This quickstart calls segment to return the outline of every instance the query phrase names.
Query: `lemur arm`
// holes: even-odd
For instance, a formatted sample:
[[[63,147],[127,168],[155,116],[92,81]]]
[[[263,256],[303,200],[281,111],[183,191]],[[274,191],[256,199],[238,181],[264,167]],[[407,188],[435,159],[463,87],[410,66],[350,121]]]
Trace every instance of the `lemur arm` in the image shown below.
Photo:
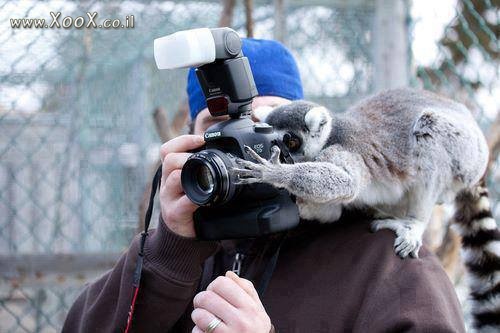
[[[291,193],[305,200],[318,203],[329,202],[349,202],[355,199],[365,182],[366,174],[363,161],[359,155],[342,150],[335,146],[331,146],[324,150],[315,162],[302,162],[294,164],[279,164],[279,149],[274,146],[271,159],[267,162],[248,147],[247,152],[260,163],[255,163],[238,159],[237,163],[246,169],[234,169],[240,179],[240,183],[267,183],[280,188],[285,188]]]

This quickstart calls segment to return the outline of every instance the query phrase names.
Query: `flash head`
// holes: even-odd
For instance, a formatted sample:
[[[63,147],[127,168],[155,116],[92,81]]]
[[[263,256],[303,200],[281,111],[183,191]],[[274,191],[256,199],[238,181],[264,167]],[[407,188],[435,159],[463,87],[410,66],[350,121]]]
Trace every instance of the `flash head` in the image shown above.
[[[241,51],[242,42],[238,34],[232,29],[226,27],[212,29],[204,28],[181,31],[154,40],[154,55],[157,67],[161,69],[168,69],[192,67],[196,67],[195,71],[206,100],[208,108],[212,116],[229,115],[233,118],[238,118],[242,115],[251,113],[251,101],[258,94],[254,80],[248,60]]]
[[[158,69],[170,69],[190,67],[195,67],[215,61],[215,43],[209,28],[201,28],[184,31],[180,31],[154,40],[154,57]]]

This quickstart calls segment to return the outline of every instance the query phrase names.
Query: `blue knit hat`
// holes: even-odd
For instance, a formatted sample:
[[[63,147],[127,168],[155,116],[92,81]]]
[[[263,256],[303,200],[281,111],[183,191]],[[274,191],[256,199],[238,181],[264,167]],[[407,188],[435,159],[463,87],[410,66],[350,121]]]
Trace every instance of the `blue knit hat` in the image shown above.
[[[289,50],[279,42],[272,40],[242,38],[242,50],[244,55],[248,58],[258,92],[260,96],[277,96],[292,100],[303,99],[303,90],[299,72],[295,61]],[[207,107],[204,95],[193,68],[189,70],[187,81],[187,89],[191,118],[194,119],[200,111]]]

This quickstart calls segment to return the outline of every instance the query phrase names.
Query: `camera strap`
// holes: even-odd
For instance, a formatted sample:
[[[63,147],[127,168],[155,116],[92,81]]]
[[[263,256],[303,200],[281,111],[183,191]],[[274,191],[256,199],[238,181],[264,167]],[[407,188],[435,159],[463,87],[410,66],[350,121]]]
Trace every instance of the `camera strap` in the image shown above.
[[[290,232],[286,231],[277,234],[264,236],[261,238],[253,240],[250,246],[245,245],[230,249],[227,252],[223,251],[217,253],[206,260],[203,266],[203,272],[196,292],[204,291],[213,280],[218,276],[224,275],[227,270],[231,268],[231,264],[234,264],[235,256],[239,255],[243,257],[243,262],[238,275],[253,282],[260,299],[264,296],[277,264],[280,250],[287,237]]]
[[[132,283],[133,291],[133,295],[128,315],[126,327],[124,332],[128,333],[131,327],[132,319],[135,306],[139,290],[141,276],[144,258],[144,250],[146,238],[148,235],[148,231],[150,224],[154,203],[154,198],[158,189],[159,190],[161,182],[162,168],[161,163],[154,176],[151,187],[151,191],[148,206],[145,217],[144,226],[144,230],[141,234],[141,236],[138,257],[134,271]]]
[[[258,285],[257,290],[259,297],[261,300],[266,291],[273,274],[276,267],[280,251],[281,248],[287,236],[288,232],[283,232],[277,240],[273,242],[272,247],[271,256],[266,264]]]

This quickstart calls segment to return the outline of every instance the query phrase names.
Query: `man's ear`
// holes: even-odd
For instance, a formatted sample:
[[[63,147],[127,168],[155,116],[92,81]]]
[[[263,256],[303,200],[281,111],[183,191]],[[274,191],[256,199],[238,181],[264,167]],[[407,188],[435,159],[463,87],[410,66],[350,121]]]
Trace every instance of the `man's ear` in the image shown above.
[[[266,120],[268,116],[274,109],[273,107],[269,106],[261,106],[256,108],[252,111],[254,118],[258,119],[258,121],[262,122],[266,122]]]
[[[319,136],[325,131],[329,133],[331,125],[331,116],[329,112],[326,108],[321,106],[317,106],[312,108],[306,113],[304,121],[306,126],[309,131],[310,135],[314,137]]]

